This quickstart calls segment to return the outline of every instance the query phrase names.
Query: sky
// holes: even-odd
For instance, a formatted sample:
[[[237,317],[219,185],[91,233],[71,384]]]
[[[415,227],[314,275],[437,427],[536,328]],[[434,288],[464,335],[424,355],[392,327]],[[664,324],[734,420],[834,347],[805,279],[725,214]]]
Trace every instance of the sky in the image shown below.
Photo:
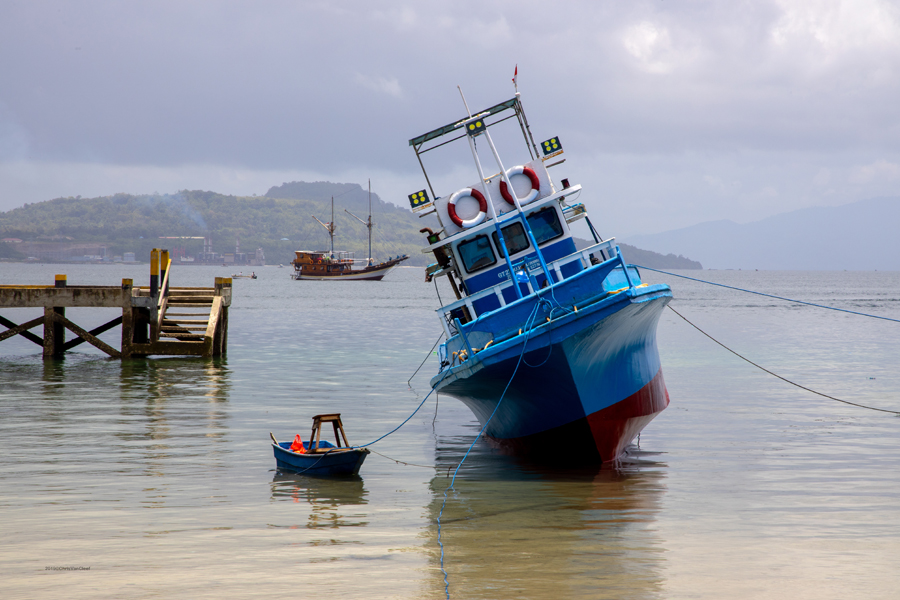
[[[559,135],[567,161],[550,172],[585,187],[581,197],[603,237],[653,233],[720,219],[748,222],[799,208],[840,205],[872,197],[898,195],[900,173],[900,3],[877,0],[645,1],[567,1],[346,2],[110,1],[44,2],[0,0],[0,211],[58,197],[205,189],[237,195],[264,194],[270,187],[293,180],[371,183],[382,199],[401,205],[426,184],[408,139],[466,116],[457,85],[474,111],[513,97],[512,73],[518,68],[518,87],[536,142]],[[425,156],[440,196],[478,181],[470,156],[437,150]],[[506,166],[524,162],[522,146],[509,143],[500,147]]]

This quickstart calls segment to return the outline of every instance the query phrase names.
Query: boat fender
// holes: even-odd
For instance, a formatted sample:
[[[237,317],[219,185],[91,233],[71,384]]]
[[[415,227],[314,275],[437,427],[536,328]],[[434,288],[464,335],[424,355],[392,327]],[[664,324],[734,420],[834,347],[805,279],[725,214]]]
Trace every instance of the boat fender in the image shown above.
[[[507,178],[511,180],[514,175],[524,175],[528,177],[531,183],[532,190],[526,197],[519,200],[521,205],[525,205],[537,199],[540,189],[540,181],[537,175],[533,169],[521,165],[513,167],[506,172]],[[508,204],[515,206],[515,202],[508,188],[506,181],[500,181],[500,191],[502,196]]]
[[[470,228],[483,222],[487,213],[487,203],[485,197],[478,190],[471,188],[464,188],[452,194],[448,202],[447,207],[448,217],[459,227],[466,228]],[[456,204],[459,200],[469,196],[471,196],[479,202],[479,213],[470,219],[464,220],[459,217],[456,212]]]
[[[295,437],[293,442],[290,447],[290,450],[296,453],[302,454],[306,454],[306,449],[303,445],[301,437],[298,433]]]

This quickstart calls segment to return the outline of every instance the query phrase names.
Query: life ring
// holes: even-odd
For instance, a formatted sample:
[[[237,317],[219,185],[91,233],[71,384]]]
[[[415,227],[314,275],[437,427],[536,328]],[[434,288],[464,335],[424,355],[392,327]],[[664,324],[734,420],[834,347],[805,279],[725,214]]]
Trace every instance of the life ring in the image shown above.
[[[482,193],[475,189],[471,188],[464,188],[451,195],[447,207],[448,216],[458,227],[469,228],[477,225],[483,222],[487,213],[487,203],[485,198]],[[466,220],[461,219],[457,214],[456,209],[456,204],[459,199],[464,198],[470,196],[479,201],[479,208],[480,212],[475,216]]]
[[[521,165],[513,167],[506,172],[507,178],[511,180],[514,175],[524,175],[528,177],[531,183],[532,190],[526,197],[519,200],[520,204],[524,205],[533,201],[538,197],[540,189],[540,181],[537,175],[533,169]],[[500,185],[500,192],[502,196],[508,204],[515,206],[514,200],[505,180],[501,180]]]

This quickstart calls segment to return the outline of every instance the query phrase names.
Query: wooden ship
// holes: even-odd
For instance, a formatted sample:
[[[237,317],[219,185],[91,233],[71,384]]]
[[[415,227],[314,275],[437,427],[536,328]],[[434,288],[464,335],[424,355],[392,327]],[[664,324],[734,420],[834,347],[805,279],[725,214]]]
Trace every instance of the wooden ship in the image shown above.
[[[381,281],[393,268],[410,257],[403,255],[390,258],[377,264],[372,257],[371,185],[369,185],[369,212],[368,219],[364,221],[346,209],[344,210],[366,226],[368,230],[368,257],[363,261],[354,258],[354,253],[345,251],[334,252],[335,225],[334,220],[334,198],[331,199],[331,222],[324,223],[314,216],[312,217],[327,230],[330,238],[330,250],[312,251],[301,250],[295,251],[295,258],[292,262],[294,273],[290,276],[295,280],[366,280]]]

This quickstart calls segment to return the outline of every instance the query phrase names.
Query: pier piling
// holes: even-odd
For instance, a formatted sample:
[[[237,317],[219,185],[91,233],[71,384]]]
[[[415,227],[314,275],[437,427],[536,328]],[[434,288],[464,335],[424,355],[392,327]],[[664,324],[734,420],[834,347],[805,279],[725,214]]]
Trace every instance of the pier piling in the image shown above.
[[[149,287],[135,287],[132,279],[123,279],[120,286],[69,286],[66,274],[56,274],[54,285],[0,285],[0,308],[43,307],[43,315],[20,325],[0,315],[0,324],[7,328],[0,332],[0,342],[18,335],[42,347],[43,358],[56,358],[86,341],[115,359],[135,356],[168,355],[220,356],[227,352],[228,309],[231,303],[232,285],[231,278],[216,278],[214,288],[175,288],[170,285],[171,261],[167,249],[154,249],[151,253],[151,269]],[[120,315],[89,332],[66,318],[66,307],[116,308],[122,311]],[[96,337],[117,326],[121,326],[121,342],[118,350]],[[29,330],[43,324],[43,336],[39,337]],[[66,329],[76,335],[66,343]],[[174,312],[191,308],[189,313]]]

